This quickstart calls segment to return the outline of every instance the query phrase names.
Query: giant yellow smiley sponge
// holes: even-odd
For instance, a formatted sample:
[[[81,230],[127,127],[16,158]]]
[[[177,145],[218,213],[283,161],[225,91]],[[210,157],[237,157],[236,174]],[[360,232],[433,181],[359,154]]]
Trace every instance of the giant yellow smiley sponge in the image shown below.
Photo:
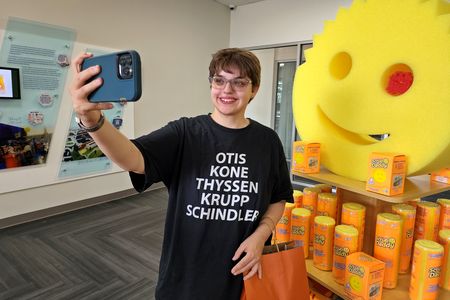
[[[366,179],[368,158],[371,152],[393,152],[405,154],[407,158],[407,175],[427,173],[450,165],[450,1],[443,0],[355,0],[349,8],[340,8],[334,21],[327,22],[322,33],[314,37],[313,48],[306,51],[306,62],[297,68],[294,82],[293,108],[296,125],[302,140],[321,142],[321,162],[334,173],[362,181]]]

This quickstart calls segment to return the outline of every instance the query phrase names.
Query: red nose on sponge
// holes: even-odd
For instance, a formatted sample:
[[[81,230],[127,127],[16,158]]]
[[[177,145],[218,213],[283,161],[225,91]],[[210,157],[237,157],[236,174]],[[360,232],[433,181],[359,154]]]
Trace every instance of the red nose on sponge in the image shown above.
[[[396,71],[398,72],[395,72],[390,76],[386,90],[390,95],[397,96],[402,94],[406,92],[411,86],[413,82],[413,74],[410,72]]]

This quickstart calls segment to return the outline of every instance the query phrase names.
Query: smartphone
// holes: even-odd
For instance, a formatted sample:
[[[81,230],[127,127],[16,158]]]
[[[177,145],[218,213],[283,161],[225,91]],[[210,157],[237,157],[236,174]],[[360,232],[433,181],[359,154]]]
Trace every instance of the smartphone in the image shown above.
[[[92,78],[91,80],[101,77],[103,80],[103,84],[89,95],[88,98],[90,102],[134,102],[140,99],[142,91],[141,90],[141,64],[138,52],[130,50],[103,55],[95,56],[84,60],[81,66],[82,71],[92,66],[99,65],[101,69],[100,73]]]

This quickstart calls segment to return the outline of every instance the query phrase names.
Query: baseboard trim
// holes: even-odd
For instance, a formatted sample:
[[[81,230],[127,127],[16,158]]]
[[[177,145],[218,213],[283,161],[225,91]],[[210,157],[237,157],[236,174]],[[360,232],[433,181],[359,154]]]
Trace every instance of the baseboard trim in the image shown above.
[[[138,194],[133,188],[113,193],[74,202],[27,213],[2,219],[0,219],[0,229],[6,228],[42,219],[61,214],[104,203],[121,199],[130,196]],[[165,187],[161,184],[154,184],[154,186],[146,191],[156,190]]]

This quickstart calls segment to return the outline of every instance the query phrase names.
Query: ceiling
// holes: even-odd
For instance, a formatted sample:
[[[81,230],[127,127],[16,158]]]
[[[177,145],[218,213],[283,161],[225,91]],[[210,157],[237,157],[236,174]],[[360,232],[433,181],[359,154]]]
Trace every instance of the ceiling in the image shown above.
[[[231,8],[232,7],[234,7],[248,4],[258,2],[263,1],[265,0],[215,0],[215,1],[225,5]]]

